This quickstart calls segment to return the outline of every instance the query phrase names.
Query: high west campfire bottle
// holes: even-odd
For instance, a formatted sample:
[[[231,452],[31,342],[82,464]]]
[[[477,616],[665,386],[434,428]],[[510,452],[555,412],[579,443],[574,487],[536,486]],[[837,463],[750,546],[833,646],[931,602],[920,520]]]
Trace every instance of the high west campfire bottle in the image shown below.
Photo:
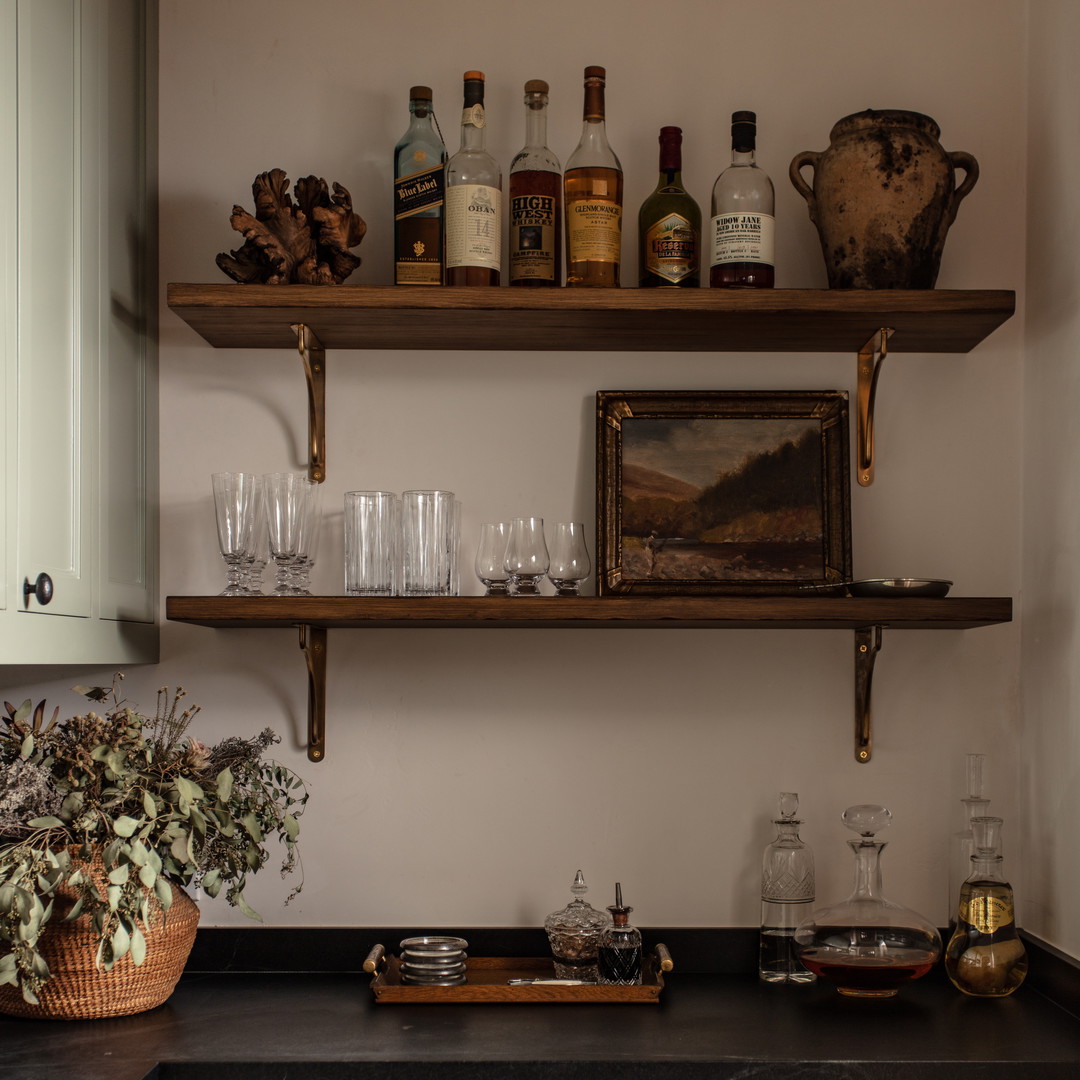
[[[740,111],[732,114],[732,164],[719,175],[713,188],[712,201],[710,283],[714,287],[772,288],[774,283],[773,231],[774,227],[774,191],[771,179],[755,164],[756,116],[754,112]]]
[[[552,287],[562,284],[561,250],[562,240],[562,188],[561,165],[547,145],[547,124],[548,84],[541,80],[530,80],[525,84],[526,144],[512,160],[509,178],[510,211],[509,224],[509,275],[511,286]]]
[[[639,212],[639,283],[641,287],[697,287],[700,283],[700,252],[701,212],[696,202],[682,186],[681,171],[682,130],[677,127],[662,127],[660,133],[660,173],[657,187],[644,201]]]
[[[567,286],[618,286],[620,268],[623,194],[623,173],[618,159],[610,147],[606,135],[604,102],[605,68],[589,66],[585,70],[583,124],[581,140],[568,161],[564,179],[566,234]]]
[[[448,285],[499,285],[501,265],[502,177],[498,164],[485,148],[484,75],[476,70],[464,74],[464,105],[462,117],[460,149],[448,160],[446,172],[446,281]]]
[[[395,284],[442,285],[444,250],[444,197],[446,153],[443,141],[435,123],[430,87],[415,86],[410,89],[411,124],[394,149],[394,210]]]

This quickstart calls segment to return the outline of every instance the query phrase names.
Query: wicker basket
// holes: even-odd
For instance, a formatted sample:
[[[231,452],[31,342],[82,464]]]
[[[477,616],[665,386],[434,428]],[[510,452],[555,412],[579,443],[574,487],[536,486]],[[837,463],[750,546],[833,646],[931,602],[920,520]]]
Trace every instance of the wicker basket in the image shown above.
[[[98,943],[89,916],[83,915],[68,923],[64,917],[74,902],[74,890],[63,886],[57,891],[53,913],[40,939],[40,948],[52,975],[38,994],[40,1005],[31,1005],[23,999],[20,988],[7,985],[0,987],[0,1013],[22,1017],[50,1019],[99,1019],[139,1013],[159,1006],[173,993],[193,946],[200,914],[198,905],[178,886],[173,886],[173,903],[166,914],[152,895],[149,904],[149,924],[141,926],[148,942],[145,961],[137,967],[126,954],[108,972],[94,966]],[[100,855],[88,864],[100,890],[103,876]]]

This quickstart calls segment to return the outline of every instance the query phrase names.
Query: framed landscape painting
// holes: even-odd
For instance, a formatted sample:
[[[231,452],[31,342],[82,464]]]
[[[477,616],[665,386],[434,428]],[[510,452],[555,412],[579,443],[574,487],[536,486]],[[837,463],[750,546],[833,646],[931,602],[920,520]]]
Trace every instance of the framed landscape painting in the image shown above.
[[[708,595],[726,594],[791,595],[814,585],[832,585],[852,577],[847,392],[839,391],[702,392],[698,391],[601,391],[597,393],[597,581],[599,594]]]

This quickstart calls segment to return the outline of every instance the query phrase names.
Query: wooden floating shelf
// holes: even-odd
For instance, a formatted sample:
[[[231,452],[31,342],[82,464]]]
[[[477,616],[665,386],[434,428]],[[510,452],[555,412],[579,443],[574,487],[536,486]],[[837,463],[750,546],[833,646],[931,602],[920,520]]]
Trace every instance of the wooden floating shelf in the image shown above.
[[[1014,314],[1015,292],[1007,290],[635,289],[568,289],[530,290],[507,287],[485,288],[199,284],[168,284],[168,306],[215,348],[296,348],[295,324],[307,325],[325,349],[600,351],[755,351],[858,352],[882,326],[893,329],[890,352],[967,353]]]
[[[572,598],[428,597],[424,598],[327,596],[275,597],[169,596],[166,601],[166,618],[216,628],[293,628],[304,625],[326,629],[346,628],[559,629],[825,629],[854,630],[875,625],[898,629],[966,629],[1011,621],[1013,600],[1007,597],[884,598],[819,597],[590,597]]]

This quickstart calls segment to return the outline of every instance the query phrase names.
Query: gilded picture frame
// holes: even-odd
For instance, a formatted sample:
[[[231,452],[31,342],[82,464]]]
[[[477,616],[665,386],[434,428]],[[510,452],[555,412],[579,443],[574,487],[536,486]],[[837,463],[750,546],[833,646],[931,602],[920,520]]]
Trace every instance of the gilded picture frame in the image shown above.
[[[598,391],[596,396],[597,438],[597,585],[598,595],[795,595],[809,588],[850,580],[852,571],[847,391]]]

